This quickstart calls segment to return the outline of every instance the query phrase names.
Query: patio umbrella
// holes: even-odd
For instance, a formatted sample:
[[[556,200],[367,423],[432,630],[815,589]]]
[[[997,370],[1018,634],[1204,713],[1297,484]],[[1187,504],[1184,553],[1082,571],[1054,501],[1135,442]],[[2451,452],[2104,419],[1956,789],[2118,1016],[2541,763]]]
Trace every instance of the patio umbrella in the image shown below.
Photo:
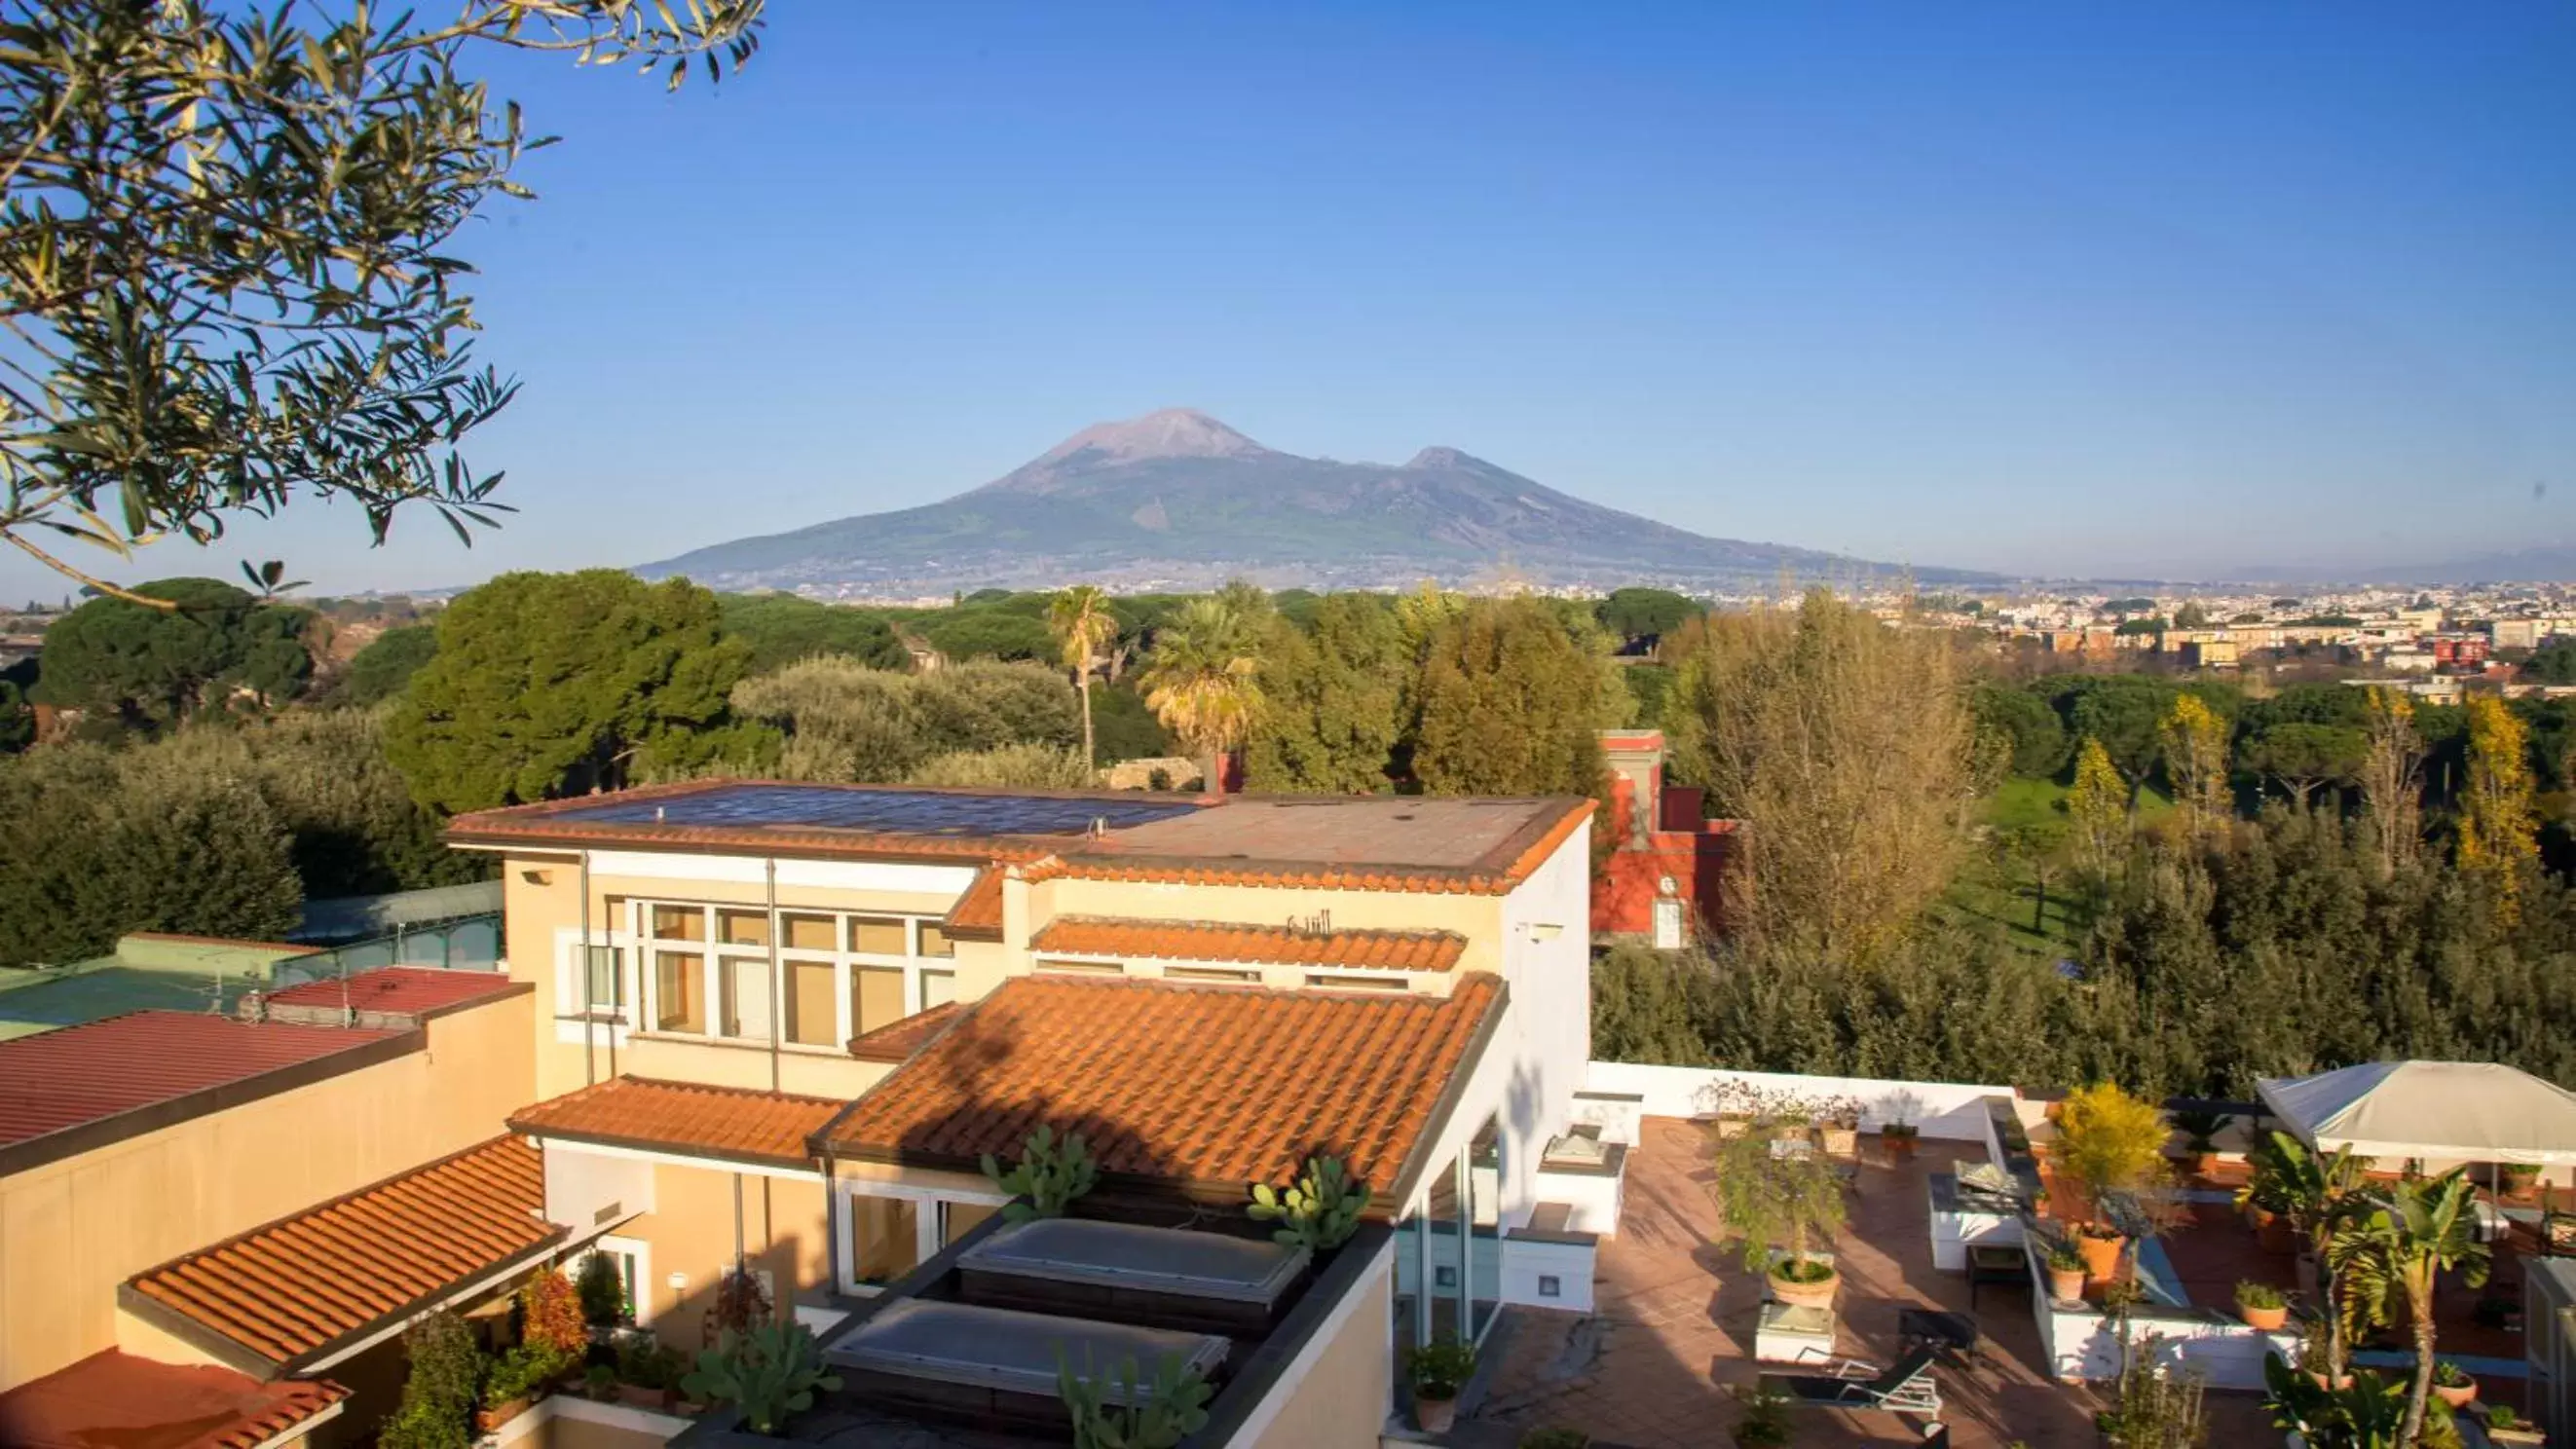
[[[2349,1146],[2355,1153],[2381,1159],[2451,1159],[2539,1165],[2576,1164],[2576,1094],[2516,1069],[2497,1064],[2411,1060],[2361,1064],[2301,1078],[2257,1079],[2260,1098],[2295,1134],[2323,1152]]]

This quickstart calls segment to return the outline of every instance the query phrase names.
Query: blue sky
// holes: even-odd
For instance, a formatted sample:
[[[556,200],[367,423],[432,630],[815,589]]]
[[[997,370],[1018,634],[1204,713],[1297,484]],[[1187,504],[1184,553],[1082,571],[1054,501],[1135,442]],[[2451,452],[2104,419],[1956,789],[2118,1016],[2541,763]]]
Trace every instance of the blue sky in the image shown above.
[[[763,55],[717,92],[511,57],[493,75],[561,145],[529,159],[537,203],[497,205],[463,248],[482,268],[483,356],[525,380],[521,400],[468,450],[522,510],[468,553],[423,513],[374,552],[354,511],[304,506],[198,560],[162,547],[120,573],[142,578],[279,555],[320,588],[435,587],[509,568],[641,563],[721,539],[934,500],[999,475],[1090,421],[1194,405],[1286,451],[1392,461],[1447,443],[1577,494],[1700,531],[1928,564],[2190,578],[2259,564],[2415,561],[2576,539],[2576,6],[1821,4],[873,5],[777,0]],[[6,563],[0,594],[59,593],[31,568]]]

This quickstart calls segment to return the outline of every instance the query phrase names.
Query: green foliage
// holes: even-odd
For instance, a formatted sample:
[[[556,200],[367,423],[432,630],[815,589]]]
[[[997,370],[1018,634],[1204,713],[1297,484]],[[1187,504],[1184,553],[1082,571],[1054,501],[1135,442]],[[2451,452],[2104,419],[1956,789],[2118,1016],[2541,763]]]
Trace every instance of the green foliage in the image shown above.
[[[1345,1243],[1356,1230],[1371,1196],[1367,1185],[1349,1179],[1343,1161],[1337,1156],[1318,1154],[1306,1160],[1304,1175],[1283,1191],[1266,1184],[1253,1184],[1248,1214],[1255,1220],[1283,1223],[1272,1235],[1279,1243],[1321,1254]]]
[[[1666,705],[1672,694],[1677,675],[1671,667],[1649,663],[1632,663],[1620,670],[1619,677],[1633,702],[1631,717],[1638,728],[1663,728]]]
[[[2180,630],[2198,630],[2210,627],[2211,620],[2207,609],[2196,600],[2182,602],[2172,616],[2173,628]]]
[[[508,402],[515,386],[476,366],[470,345],[479,326],[449,242],[496,197],[529,195],[509,177],[529,139],[517,108],[472,74],[475,47],[540,47],[666,67],[673,84],[700,58],[713,78],[721,54],[739,65],[756,48],[759,0],[721,0],[690,7],[686,26],[635,0],[576,0],[542,9],[460,3],[445,21],[405,11],[41,2],[15,8],[0,78],[0,143],[11,157],[0,224],[0,296],[15,337],[0,534],[35,552],[35,538],[65,534],[120,553],[160,535],[210,543],[241,516],[268,517],[299,496],[349,499],[381,538],[397,506],[425,500],[458,529],[486,519],[494,477],[476,477],[451,450]]]
[[[776,1434],[792,1416],[812,1408],[816,1390],[839,1390],[840,1377],[826,1372],[811,1331],[788,1320],[745,1331],[723,1330],[716,1347],[700,1352],[695,1369],[683,1378],[682,1388],[693,1400],[738,1408],[746,1428],[754,1434]]]
[[[1024,745],[1071,749],[1081,740],[1077,698],[1062,676],[1041,665],[976,661],[917,676],[874,670],[842,658],[820,657],[799,662],[773,674],[746,680],[734,690],[733,705],[738,715],[773,726],[786,736],[774,768],[784,778],[847,783],[891,783],[907,779],[938,756]]]
[[[1597,794],[1606,770],[1597,734],[1610,707],[1612,680],[1544,602],[1527,598],[1475,600],[1429,638],[1420,688],[1420,718],[1412,762],[1414,774],[1430,793],[1498,795]]]
[[[389,1449],[464,1449],[474,1441],[471,1417],[483,1388],[485,1361],[471,1330],[454,1312],[442,1309],[424,1316],[405,1331],[402,1342],[408,1367],[398,1407],[380,1431],[379,1443]]]
[[[456,813],[624,785],[633,771],[686,771],[720,761],[752,763],[776,742],[770,732],[731,720],[726,696],[743,674],[749,646],[721,635],[715,596],[681,579],[650,586],[621,571],[598,569],[567,574],[507,573],[457,598],[439,616],[437,654],[413,679],[388,728],[387,751],[423,804]]]
[[[1081,1133],[1070,1133],[1059,1140],[1051,1127],[1041,1123],[1026,1139],[1021,1157],[1008,1171],[1003,1170],[992,1153],[983,1154],[980,1165],[986,1177],[1015,1199],[1004,1208],[1005,1219],[1015,1222],[1063,1216],[1069,1204],[1087,1194],[1097,1181],[1098,1168]]]
[[[1078,750],[1049,745],[1024,743],[998,746],[983,750],[960,751],[932,757],[910,772],[908,784],[959,788],[1076,790],[1094,788],[1098,782]]]
[[[312,658],[301,637],[310,615],[304,610],[265,603],[228,584],[202,578],[178,578],[144,585],[134,592],[177,605],[169,610],[116,597],[95,597],[57,620],[46,632],[42,678],[35,697],[41,702],[109,714],[138,724],[170,724],[225,703],[236,689],[248,691],[262,704],[282,702],[301,693],[312,672]]]
[[[2544,644],[2534,650],[2523,666],[2525,676],[2537,682],[2548,684],[2576,684],[2576,640],[2558,639]]]
[[[171,751],[131,756],[92,745],[62,745],[0,760],[0,964],[62,964],[106,954],[127,931],[157,931],[275,940],[300,921],[302,898],[288,829],[254,782],[235,772],[199,772]]]
[[[1176,744],[1137,691],[1129,685],[1095,682],[1092,692],[1092,707],[1098,757],[1105,764],[1134,759],[1170,757],[1175,754]]]
[[[2141,780],[2155,767],[2160,753],[2159,726],[2177,691],[2169,682],[2136,675],[2059,675],[2040,683],[2050,704],[2059,714],[2070,738],[2091,738],[2099,742],[2120,774],[2132,781]]]
[[[2354,1382],[2343,1389],[2327,1389],[2274,1353],[2267,1354],[2264,1369],[2266,1384],[2265,1407],[2272,1413],[2274,1427],[2300,1434],[2306,1443],[2319,1449],[2398,1449],[2409,1441],[2401,1435],[2407,1404],[2406,1390],[2397,1380],[2375,1373],[2352,1374]]]
[[[793,594],[723,594],[715,602],[727,638],[740,639],[748,652],[742,661],[745,674],[762,674],[820,654],[838,654],[876,669],[902,669],[912,664],[912,656],[881,612],[799,598]]]
[[[2158,1106],[2124,1091],[2114,1082],[2088,1084],[2069,1093],[2060,1105],[2053,1158],[2059,1170],[2080,1186],[2087,1208],[2097,1223],[2104,1220],[2107,1203],[2116,1195],[2134,1194],[2151,1185],[2164,1166],[2163,1149],[2170,1131]]]
[[[2215,1139],[2233,1119],[2232,1114],[2206,1109],[2177,1109],[2168,1114],[2173,1128],[2184,1134],[2188,1146],[2193,1152],[2204,1153],[2215,1151]]]
[[[341,701],[365,708],[400,695],[413,677],[436,654],[436,629],[430,625],[410,625],[387,630],[371,641],[352,658],[337,695]]]
[[[2277,1309],[2285,1306],[2286,1298],[2282,1290],[2273,1285],[2254,1280],[2240,1280],[2233,1289],[2234,1300],[2240,1307],[2257,1310]]]
[[[28,708],[23,690],[15,680],[0,676],[0,754],[14,753],[24,748],[34,740],[35,724],[33,711]]]
[[[569,1358],[557,1350],[532,1342],[524,1342],[505,1351],[490,1361],[480,1395],[481,1406],[491,1408],[531,1397],[563,1374],[577,1359]]]
[[[1662,589],[1634,587],[1615,590],[1596,605],[1595,613],[1602,627],[1629,643],[1650,640],[1677,629],[1681,624],[1706,612],[1700,604],[1688,597]]]
[[[1717,1140],[1715,1193],[1726,1233],[1736,1244],[1748,1272],[1779,1271],[1802,1274],[1821,1263],[1812,1256],[1820,1239],[1828,1247],[1845,1222],[1846,1206],[1837,1165],[1819,1151],[1777,1151],[1776,1136],[1791,1124],[1768,1114],[1758,1114],[1743,1134]],[[1775,1248],[1786,1252],[1776,1265],[1772,1262]]]
[[[617,1334],[615,1348],[617,1377],[623,1382],[647,1389],[677,1388],[690,1366],[683,1354],[665,1345],[648,1330],[634,1329]]]
[[[583,1321],[593,1327],[613,1325],[626,1317],[629,1311],[624,1283],[615,1260],[605,1252],[594,1252],[583,1260],[575,1285]]]
[[[1979,757],[2004,759],[2009,774],[2033,778],[2053,777],[2066,763],[2069,741],[2063,722],[2045,700],[2027,690],[1981,682],[1970,692],[1969,705],[1979,739]]]
[[[2125,619],[2115,626],[2113,631],[2115,635],[2160,635],[2168,629],[2168,622],[2161,616],[2149,616],[2142,618]]]
[[[1635,942],[1620,942],[1595,955],[1592,965],[1592,1054],[1601,1060],[1690,1066],[1713,1065],[1702,1032],[1713,1013],[1714,971],[1706,958],[1694,952],[1663,952]]]
[[[1148,706],[1171,733],[1202,759],[1211,789],[1222,785],[1221,756],[1246,742],[1267,713],[1268,703],[1261,679],[1261,654],[1270,633],[1266,607],[1254,592],[1236,597],[1223,594],[1190,600],[1160,626],[1140,677]]]
[[[978,658],[1008,661],[1052,660],[1058,647],[1043,618],[1021,612],[1001,603],[950,609],[913,621],[912,630],[954,663]]]
[[[1087,1362],[1085,1375],[1077,1375],[1059,1355],[1058,1392],[1070,1415],[1075,1449],[1175,1449],[1184,1439],[1205,1427],[1213,1388],[1196,1370],[1185,1369],[1177,1355],[1159,1359],[1151,1382],[1140,1382],[1137,1362],[1131,1357],[1121,1361],[1116,1380],[1093,1371]],[[1117,1389],[1116,1402],[1111,1402],[1111,1388]]]
[[[1732,1385],[1728,1392],[1743,1409],[1731,1434],[1738,1449],[1780,1449],[1791,1442],[1794,1426],[1792,1414],[1794,1402],[1784,1391],[1757,1382],[1751,1385]]]
[[[1257,790],[1338,794],[1383,791],[1401,732],[1404,689],[1413,662],[1394,615],[1380,596],[1337,592],[1315,602],[1309,631],[1284,623],[1274,627],[1263,649],[1262,685],[1268,706],[1245,749],[1246,784]]]
[[[2240,758],[2247,768],[2276,779],[2302,804],[2317,788],[2355,784],[2364,768],[2370,744],[2364,730],[2357,726],[2288,721],[2271,726],[2251,737]],[[2358,696],[2358,689],[2345,691]]]
[[[1444,1336],[1406,1351],[1405,1363],[1408,1379],[1415,1397],[1437,1400],[1455,1399],[1476,1370],[1477,1354],[1474,1345],[1453,1337]]]

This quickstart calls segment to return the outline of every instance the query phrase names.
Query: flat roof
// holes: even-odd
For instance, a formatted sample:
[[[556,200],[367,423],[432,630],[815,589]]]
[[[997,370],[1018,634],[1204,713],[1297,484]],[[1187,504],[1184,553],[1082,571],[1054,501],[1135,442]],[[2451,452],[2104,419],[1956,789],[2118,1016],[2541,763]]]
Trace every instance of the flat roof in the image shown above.
[[[700,781],[458,816],[447,833],[456,845],[540,849],[610,847],[1019,863],[1081,876],[1224,879],[1239,883],[1352,888],[1500,892],[1519,882],[1589,814],[1593,803],[1585,797],[1265,796],[1181,796],[1115,792],[978,791],[751,781]]]
[[[0,1394],[0,1444],[36,1449],[252,1449],[311,1428],[336,1413],[348,1390],[322,1380],[264,1382],[234,1370],[208,1365],[175,1365],[108,1349]]]
[[[273,1023],[249,1024],[202,1012],[143,1011],[0,1042],[0,1173],[15,1171],[89,1147],[420,1048],[416,1031]],[[109,1132],[93,1141],[81,1131],[87,1127]]]
[[[335,1009],[345,1007],[368,1018],[394,1016],[420,1018],[523,990],[505,971],[409,966],[388,966],[294,985],[267,994],[269,1007]]]

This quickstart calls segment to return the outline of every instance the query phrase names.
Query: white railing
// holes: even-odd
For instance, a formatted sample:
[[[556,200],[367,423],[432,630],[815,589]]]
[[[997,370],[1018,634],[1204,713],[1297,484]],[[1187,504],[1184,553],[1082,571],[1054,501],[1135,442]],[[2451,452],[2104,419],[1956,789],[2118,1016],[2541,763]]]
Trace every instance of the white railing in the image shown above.
[[[1589,1063],[1587,1091],[1638,1094],[1642,1115],[1687,1118],[1715,1114],[1726,1102],[1725,1085],[1732,1084],[1762,1092],[1811,1098],[1848,1097],[1862,1103],[1862,1130],[1874,1131],[1890,1119],[1913,1121],[1924,1138],[1985,1142],[1989,1132],[1986,1099],[1997,1096],[2018,1099],[2018,1090],[2007,1086],[1817,1076],[1599,1061]]]

